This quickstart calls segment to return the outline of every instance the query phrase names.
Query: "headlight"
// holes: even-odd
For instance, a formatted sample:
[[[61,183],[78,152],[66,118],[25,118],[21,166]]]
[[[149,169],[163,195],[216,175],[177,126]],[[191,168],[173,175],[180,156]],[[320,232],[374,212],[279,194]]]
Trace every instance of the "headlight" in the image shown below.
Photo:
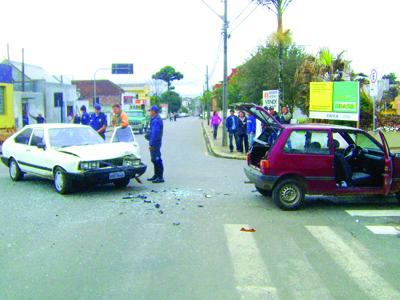
[[[124,159],[123,162],[123,166],[128,167],[133,167],[140,166],[141,162],[139,159]]]
[[[100,163],[97,161],[93,161],[91,162],[81,162],[80,167],[80,168],[84,170],[97,169],[100,167]]]

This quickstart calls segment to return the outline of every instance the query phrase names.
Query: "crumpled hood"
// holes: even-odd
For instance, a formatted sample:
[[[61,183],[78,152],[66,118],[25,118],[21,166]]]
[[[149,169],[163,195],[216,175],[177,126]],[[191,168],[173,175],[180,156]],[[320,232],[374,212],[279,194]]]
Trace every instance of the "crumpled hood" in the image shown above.
[[[121,157],[129,155],[134,155],[138,158],[140,158],[140,154],[139,147],[137,143],[124,143],[109,143],[92,145],[76,146],[69,147],[57,149],[57,151],[68,154],[74,155],[78,157],[83,161],[88,161],[107,160]]]

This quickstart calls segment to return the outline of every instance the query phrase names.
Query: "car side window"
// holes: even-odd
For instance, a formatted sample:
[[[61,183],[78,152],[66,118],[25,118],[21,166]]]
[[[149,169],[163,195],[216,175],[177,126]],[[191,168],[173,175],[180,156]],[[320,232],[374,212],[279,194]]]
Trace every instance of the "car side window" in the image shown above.
[[[15,137],[15,143],[28,145],[29,143],[32,132],[32,129],[30,128],[28,128],[24,130],[19,134]]]
[[[38,144],[44,144],[44,130],[42,129],[35,129],[33,132],[30,145],[33,146],[38,146]]]
[[[309,154],[328,155],[330,154],[329,143],[329,135],[327,131],[299,130],[291,132],[290,136],[285,145],[284,150],[285,153],[296,154]]]

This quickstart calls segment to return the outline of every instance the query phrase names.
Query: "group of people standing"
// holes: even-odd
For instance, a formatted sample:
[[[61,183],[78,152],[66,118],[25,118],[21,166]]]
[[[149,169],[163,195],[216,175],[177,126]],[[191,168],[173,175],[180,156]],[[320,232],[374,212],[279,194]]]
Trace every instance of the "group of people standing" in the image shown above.
[[[247,112],[239,111],[238,115],[235,114],[235,110],[231,108],[230,112],[230,116],[226,120],[226,126],[229,138],[229,148],[230,152],[234,152],[234,142],[236,147],[237,152],[243,153],[244,151],[246,154],[253,145],[255,139],[256,131],[256,118],[251,112]],[[280,115],[276,112],[275,112],[273,107],[266,108],[269,114],[282,124],[290,124],[291,118],[292,118],[288,108],[284,106]],[[213,137],[215,141],[217,139],[218,129],[223,120],[215,110],[211,119],[211,126],[213,129]]]

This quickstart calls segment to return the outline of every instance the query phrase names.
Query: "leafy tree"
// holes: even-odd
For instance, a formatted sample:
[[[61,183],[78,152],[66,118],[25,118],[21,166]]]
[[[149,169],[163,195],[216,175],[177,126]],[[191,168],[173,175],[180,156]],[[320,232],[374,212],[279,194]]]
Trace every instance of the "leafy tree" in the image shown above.
[[[276,15],[277,17],[278,26],[277,30],[278,34],[283,32],[283,15],[289,5],[293,0],[251,0],[257,3],[259,5],[265,6],[272,10]]]
[[[156,80],[161,80],[167,83],[168,92],[169,91],[173,90],[172,83],[174,81],[183,79],[183,74],[175,70],[172,66],[166,66],[161,69],[151,77]]]
[[[387,79],[389,80],[389,84],[391,84],[391,85],[399,83],[397,80],[397,77],[395,73],[391,72],[392,73],[387,74],[382,77],[383,79]]]
[[[153,105],[157,105],[159,108],[161,101],[161,97],[156,95],[154,95],[150,97],[150,104]]]
[[[180,95],[174,91],[165,91],[161,96],[161,103],[165,103],[168,104],[168,108],[169,112],[178,112],[181,107],[182,103],[182,100]]]

